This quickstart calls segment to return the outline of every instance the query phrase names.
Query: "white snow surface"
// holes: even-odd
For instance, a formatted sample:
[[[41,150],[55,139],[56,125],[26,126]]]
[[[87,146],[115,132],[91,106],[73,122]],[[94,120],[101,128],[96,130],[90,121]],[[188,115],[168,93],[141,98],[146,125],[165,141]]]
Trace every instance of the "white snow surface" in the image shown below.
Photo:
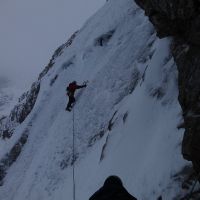
[[[177,74],[176,66],[169,52],[170,44],[170,39],[159,40],[156,36],[153,28],[141,9],[140,10],[132,0],[109,0],[96,14],[89,19],[80,31],[71,46],[65,49],[64,53],[57,59],[53,67],[42,80],[40,92],[33,110],[22,124],[18,126],[11,138],[0,142],[0,159],[7,153],[18,140],[25,130],[29,132],[28,140],[16,162],[8,170],[3,185],[0,189],[0,200],[57,200],[72,199],[73,191],[71,159],[72,161],[72,154],[73,112],[69,113],[65,111],[67,100],[65,89],[69,81],[76,80],[79,84],[88,79],[88,86],[76,93],[77,101],[74,108],[75,128],[75,150],[77,159],[75,163],[76,195],[76,200],[87,200],[96,190],[101,187],[106,177],[113,174],[120,176],[125,186],[129,192],[140,200],[153,200],[162,194],[164,200],[171,200],[180,190],[179,185],[173,182],[172,177],[181,170],[186,163],[181,157],[181,142],[183,135],[183,130],[178,130],[177,126],[181,120],[181,109],[178,103]],[[97,45],[97,39],[110,31],[114,32],[111,38],[102,46]],[[51,87],[50,83],[56,74],[58,77]],[[112,118],[113,127],[108,129],[109,122]]]

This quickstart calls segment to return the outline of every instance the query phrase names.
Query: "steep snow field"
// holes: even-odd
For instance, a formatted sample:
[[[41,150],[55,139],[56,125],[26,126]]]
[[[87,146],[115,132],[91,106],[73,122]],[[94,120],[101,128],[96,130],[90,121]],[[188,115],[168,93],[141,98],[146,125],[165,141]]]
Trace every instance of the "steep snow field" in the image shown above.
[[[80,31],[70,47],[66,48],[63,54],[57,58],[53,67],[42,80],[40,92],[34,108],[23,124],[18,127],[11,139],[0,142],[2,150],[0,154],[1,159],[5,154],[26,130],[29,134],[28,140],[16,162],[10,167],[4,180],[4,184],[0,189],[0,200],[39,200],[43,199],[54,200],[72,199],[72,146],[73,114],[65,111],[67,100],[65,93],[66,84],[75,79],[79,84],[88,79],[88,87],[79,91],[76,96],[77,102],[74,108],[76,156],[75,168],[76,176],[76,194],[77,200],[85,200],[101,186],[106,177],[112,174],[119,175],[130,193],[142,200],[154,200],[162,193],[165,200],[171,200],[180,190],[178,183],[174,183],[172,177],[178,173],[186,163],[181,156],[181,143],[183,132],[176,128],[181,121],[181,110],[177,100],[177,69],[169,52],[170,44],[170,39],[160,40],[156,38],[153,28],[144,14],[135,4],[132,0],[109,0],[96,14],[89,19]],[[51,87],[51,80],[57,75],[59,76]]]

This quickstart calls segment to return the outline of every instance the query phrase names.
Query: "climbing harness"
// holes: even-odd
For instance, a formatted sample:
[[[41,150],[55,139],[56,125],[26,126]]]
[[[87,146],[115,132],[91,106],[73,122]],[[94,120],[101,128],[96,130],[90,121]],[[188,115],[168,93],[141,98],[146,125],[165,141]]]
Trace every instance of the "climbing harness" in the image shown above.
[[[192,193],[193,193],[196,185],[200,177],[200,173],[199,173],[196,178],[192,188],[191,189],[191,190],[187,197],[186,196],[186,200],[190,200],[191,196],[192,198]]]
[[[76,187],[75,182],[75,117],[74,108],[73,111],[73,156],[72,160],[73,170],[73,200],[77,199],[76,198],[75,193],[76,195],[76,189],[75,185]]]

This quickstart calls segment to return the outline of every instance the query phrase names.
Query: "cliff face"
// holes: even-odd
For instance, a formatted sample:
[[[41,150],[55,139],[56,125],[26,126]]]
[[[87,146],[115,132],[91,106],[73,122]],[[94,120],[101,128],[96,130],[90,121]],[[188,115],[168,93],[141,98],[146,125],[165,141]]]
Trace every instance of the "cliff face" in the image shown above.
[[[187,193],[180,186],[185,176],[185,167],[188,163],[180,156],[180,145],[183,135],[183,130],[178,130],[177,127],[182,119],[180,115],[181,109],[178,102],[177,75],[177,69],[170,51],[171,40],[167,39],[160,40],[156,37],[154,29],[142,11],[132,0],[109,0],[97,13],[88,20],[78,33],[73,35],[68,42],[61,46],[56,50],[49,63],[40,75],[34,87],[20,99],[19,103],[8,117],[0,121],[0,133],[3,139],[0,138],[0,199],[7,200],[32,200],[41,199],[56,200],[73,199],[72,162],[75,166],[76,190],[76,199],[88,199],[100,186],[109,175],[114,174],[120,176],[129,192],[139,199],[155,200],[162,194],[163,199],[168,200],[174,199],[178,196],[182,197]],[[88,79],[88,86],[75,94],[76,102],[73,112],[69,113],[65,111],[67,101],[65,91],[68,84],[75,79],[79,85]],[[73,146],[73,132],[75,137],[75,150]],[[75,162],[73,162],[73,152],[75,152]],[[8,130],[8,135],[3,131]]]
[[[155,27],[157,31],[157,35],[161,38],[169,36],[172,36],[174,40],[171,48],[173,56],[177,65],[179,74],[178,82],[179,92],[179,101],[183,111],[184,124],[185,132],[182,144],[182,151],[184,158],[193,162],[194,169],[198,172],[200,172],[200,102],[199,104],[200,96],[200,43],[200,1],[198,0],[135,0],[138,5],[145,10],[145,14],[149,17],[149,19]]]
[[[136,0],[136,3],[144,9],[146,14],[155,27],[157,31],[158,36],[161,37],[172,36],[176,36],[183,37],[186,41],[191,43],[194,44],[200,44],[200,38],[199,40],[200,30],[199,24],[200,20],[199,11],[200,1],[196,0],[147,0]]]

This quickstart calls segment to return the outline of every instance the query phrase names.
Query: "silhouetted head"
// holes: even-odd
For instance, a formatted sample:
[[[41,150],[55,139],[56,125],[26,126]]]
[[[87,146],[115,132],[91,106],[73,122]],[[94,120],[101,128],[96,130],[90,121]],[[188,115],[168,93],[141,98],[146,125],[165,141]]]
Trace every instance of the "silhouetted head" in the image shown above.
[[[77,84],[77,82],[75,81],[73,81],[72,84]]]
[[[111,186],[115,185],[119,186],[123,186],[123,184],[120,178],[117,176],[111,175],[113,176],[109,176],[106,180],[105,179],[104,186]]]
[[[157,200],[162,200],[162,196],[159,196]]]

